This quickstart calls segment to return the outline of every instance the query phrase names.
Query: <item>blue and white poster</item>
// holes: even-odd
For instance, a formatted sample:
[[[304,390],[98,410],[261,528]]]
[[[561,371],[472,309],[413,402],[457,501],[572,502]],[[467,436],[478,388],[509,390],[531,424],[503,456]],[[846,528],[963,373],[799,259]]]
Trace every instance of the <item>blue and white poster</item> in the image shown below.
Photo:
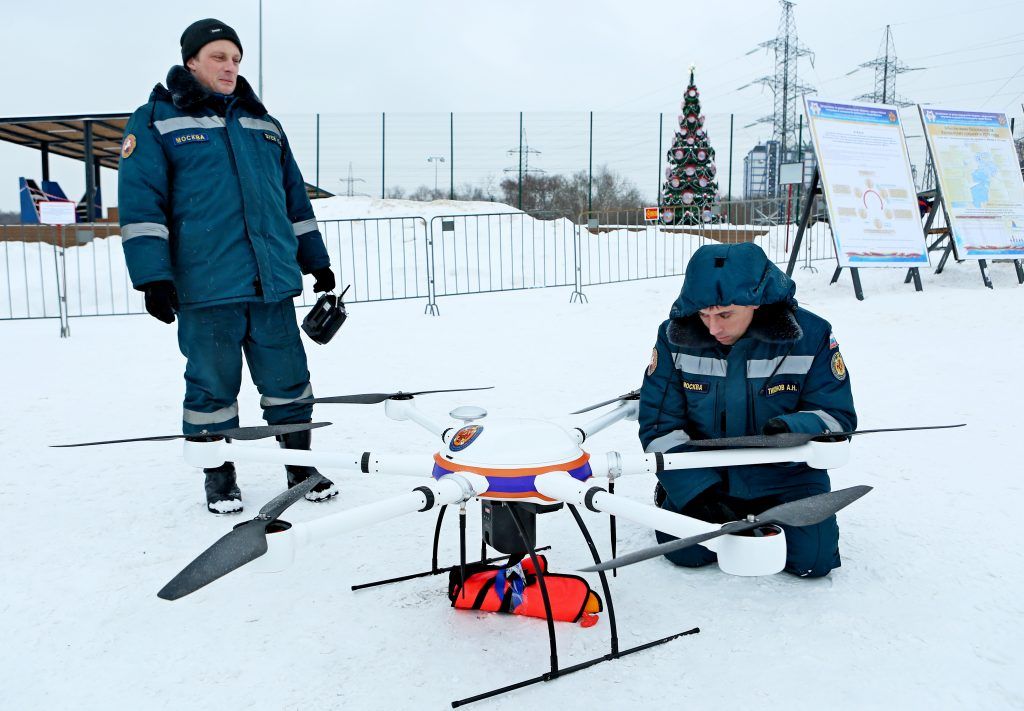
[[[908,153],[898,111],[894,105],[827,101],[805,97],[805,109],[817,157],[839,265],[843,267],[906,267],[928,265],[928,255]]]
[[[948,217],[958,259],[1003,257],[1024,258],[1024,182],[1005,113],[958,110],[921,106],[920,110]]]

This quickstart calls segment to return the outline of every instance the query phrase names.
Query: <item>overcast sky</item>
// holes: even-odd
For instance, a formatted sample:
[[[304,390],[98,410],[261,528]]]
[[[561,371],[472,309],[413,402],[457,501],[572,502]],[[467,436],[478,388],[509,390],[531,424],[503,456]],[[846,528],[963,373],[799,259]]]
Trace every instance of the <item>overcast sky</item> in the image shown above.
[[[691,62],[697,64],[697,81],[721,172],[724,168],[729,114],[735,114],[736,184],[743,153],[771,133],[768,125],[742,128],[772,110],[772,95],[767,89],[738,87],[774,71],[772,54],[752,48],[775,36],[781,11],[777,0],[741,0],[695,3],[642,0],[569,2],[522,0],[514,2],[347,2],[263,0],[263,96],[271,112],[285,120],[308,180],[312,179],[313,114],[387,113],[410,141],[419,125],[446,126],[448,113],[493,112],[512,128],[495,145],[503,153],[516,140],[515,111],[536,113],[528,126],[563,122],[582,135],[581,159],[552,158],[548,171],[585,168],[586,113],[592,110],[617,131],[616,156],[633,146],[657,159],[657,114],[664,111],[670,137]],[[243,74],[256,86],[259,66],[258,1],[143,3],[137,1],[47,2],[45,14],[37,4],[6,0],[0,30],[0,64],[3,68],[0,117],[131,111],[146,101],[150,90],[180,58],[178,36],[191,21],[212,15],[235,27],[244,44]],[[798,3],[794,9],[800,41],[816,53],[814,67],[802,59],[799,78],[816,87],[821,98],[848,99],[873,89],[872,71],[848,72],[877,55],[886,24],[891,24],[899,60],[922,70],[898,76],[896,92],[915,101],[1006,112],[1021,122],[1024,93],[1024,1],[980,0],[976,3],[875,0],[846,3],[820,0]],[[40,177],[38,152],[0,143],[0,209],[17,209],[17,176]],[[436,143],[389,160],[389,166],[407,158],[420,172],[403,180],[433,181],[433,169],[424,158],[447,147],[445,133]],[[51,172],[75,198],[85,186],[80,164],[54,158]],[[355,119],[324,117],[321,152],[329,153]],[[114,172],[104,171],[105,203],[113,204]],[[555,157],[565,141],[551,136],[541,148]],[[379,192],[380,176],[367,169],[368,193]],[[401,112],[436,112],[439,116],[402,119]],[[339,190],[336,165],[326,188]],[[634,141],[635,125],[654,126]]]

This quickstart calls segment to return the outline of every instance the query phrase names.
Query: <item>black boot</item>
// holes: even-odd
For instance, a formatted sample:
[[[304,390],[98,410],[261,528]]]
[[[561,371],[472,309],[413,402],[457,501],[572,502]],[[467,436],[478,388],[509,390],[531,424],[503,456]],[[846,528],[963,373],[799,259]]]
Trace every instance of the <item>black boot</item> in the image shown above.
[[[321,475],[315,467],[294,465],[286,465],[288,487],[291,488],[305,481],[312,476],[321,476],[322,480],[305,495],[306,500],[317,502],[325,501],[338,495],[339,491],[332,481]],[[307,430],[277,436],[280,446],[285,449],[310,450],[311,432]]]
[[[232,462],[227,462],[219,467],[203,469],[206,477],[205,486],[208,510],[212,513],[219,514],[239,513],[243,510],[240,491],[236,483],[236,472]]]

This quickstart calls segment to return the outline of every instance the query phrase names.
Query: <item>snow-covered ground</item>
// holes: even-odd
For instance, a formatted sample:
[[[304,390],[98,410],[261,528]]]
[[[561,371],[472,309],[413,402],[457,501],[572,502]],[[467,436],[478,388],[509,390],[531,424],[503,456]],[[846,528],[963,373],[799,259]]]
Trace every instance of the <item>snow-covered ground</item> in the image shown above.
[[[284,470],[272,465],[239,465],[246,511],[242,518],[216,518],[204,510],[201,473],[184,464],[177,441],[84,449],[48,449],[50,444],[178,432],[183,365],[173,329],[143,315],[72,320],[73,338],[60,340],[55,321],[0,322],[2,381],[0,502],[6,512],[0,592],[0,706],[11,709],[448,708],[449,702],[542,673],[549,663],[545,625],[539,620],[450,609],[443,575],[352,593],[351,584],[427,569],[434,516],[414,514],[302,550],[293,568],[276,576],[237,572],[175,603],[158,600],[155,592],[198,553],[284,487]],[[622,648],[698,626],[699,634],[484,702],[491,709],[607,708],[970,709],[1024,708],[1024,569],[1016,520],[1023,503],[1018,417],[1021,410],[1022,288],[1008,263],[992,265],[993,290],[984,289],[974,263],[953,264],[940,277],[924,271],[925,292],[916,294],[897,270],[862,271],[867,301],[856,302],[847,276],[828,287],[833,264],[824,262],[817,273],[798,269],[798,299],[831,321],[849,366],[862,428],[968,422],[962,430],[868,436],[854,440],[852,463],[832,473],[835,487],[869,483],[875,490],[840,514],[843,566],[823,580],[730,577],[714,567],[683,571],[659,559],[624,569],[612,582]],[[423,316],[423,300],[352,305],[349,320],[331,345],[307,345],[317,395],[495,385],[494,391],[422,397],[419,407],[440,419],[457,404],[480,404],[496,415],[554,418],[638,386],[656,334],[682,281],[677,277],[587,288],[589,304],[569,303],[570,288],[439,298],[441,317]],[[422,454],[426,477],[437,443],[417,425],[388,421],[379,406],[318,406],[316,418],[336,423],[314,434],[315,447],[357,452],[369,449]],[[285,517],[303,521],[405,491],[417,480],[334,472],[341,499],[320,506],[300,501]],[[569,515],[542,515],[537,528],[554,570],[570,572],[589,558]],[[607,652],[608,624],[606,614],[594,628],[558,624],[559,660],[566,666]],[[590,452],[639,452],[635,423],[620,423],[587,443]],[[653,532],[620,520],[620,552],[652,544]],[[649,502],[653,478],[622,479],[617,493]],[[258,394],[247,382],[240,399],[244,424],[259,424]],[[603,555],[608,551],[607,519],[584,511]],[[457,529],[449,519],[442,539],[444,561],[457,561]],[[480,531],[478,506],[469,511],[470,540]]]

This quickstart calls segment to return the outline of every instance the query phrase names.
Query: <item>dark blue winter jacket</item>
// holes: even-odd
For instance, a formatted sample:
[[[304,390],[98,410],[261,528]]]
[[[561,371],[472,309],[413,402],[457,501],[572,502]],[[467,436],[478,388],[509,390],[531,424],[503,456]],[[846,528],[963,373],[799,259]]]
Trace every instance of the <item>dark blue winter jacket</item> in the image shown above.
[[[687,268],[682,290],[658,333],[656,345],[640,393],[639,435],[646,452],[684,452],[692,449],[689,440],[760,434],[768,421],[777,417],[790,431],[812,433],[855,429],[857,423],[848,373],[828,322],[796,305],[794,284],[755,244],[709,245],[696,250]],[[815,470],[800,462],[777,465],[755,465],[668,471],[658,476],[677,510],[706,488],[722,482],[730,496],[752,498],[777,494],[792,486],[809,485],[824,492],[830,489],[827,471]],[[697,314],[703,308],[728,305],[758,305],[749,329],[733,346],[721,346],[712,336]]]
[[[127,124],[119,168],[119,211],[123,246],[131,279],[136,288],[158,280],[173,280],[183,308],[244,301],[277,302],[301,292],[301,275],[330,264],[300,172],[280,124],[269,115],[244,78],[239,77],[235,93],[227,97],[209,92],[184,67],[176,66],[167,74],[168,89],[158,84],[146,104],[136,110]]]

